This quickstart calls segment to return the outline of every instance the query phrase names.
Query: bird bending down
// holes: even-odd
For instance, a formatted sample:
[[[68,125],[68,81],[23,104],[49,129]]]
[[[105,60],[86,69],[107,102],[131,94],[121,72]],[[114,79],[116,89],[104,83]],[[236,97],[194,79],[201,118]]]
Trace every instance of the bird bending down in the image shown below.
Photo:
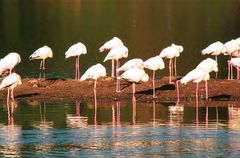
[[[88,69],[87,69],[85,73],[81,76],[80,81],[83,81],[87,79],[94,79],[95,81],[94,91],[95,89],[96,91],[96,85],[97,79],[101,77],[105,77],[106,75],[106,69],[102,64],[98,63],[98,64],[92,66]]]
[[[217,56],[221,54],[224,54],[226,51],[226,49],[223,43],[219,41],[217,41],[211,44],[207,47],[201,51],[202,55],[210,54],[211,55],[215,56],[215,59],[217,63]]]
[[[144,67],[153,71],[153,75],[152,79],[153,83],[153,95],[154,99],[156,97],[155,86],[155,71],[159,69],[161,70],[165,68],[165,65],[163,60],[158,54],[157,56],[150,58],[144,62]]]
[[[94,85],[94,91],[95,105],[97,102],[96,95],[96,91],[97,79],[101,77],[105,77],[106,75],[106,68],[102,65],[98,63],[98,64],[92,66],[88,69],[86,71],[82,76],[80,79],[80,81],[83,81],[87,79],[93,79],[95,80]]]
[[[135,67],[135,68],[128,69],[128,70],[124,72],[120,77],[119,75],[119,79],[124,79],[130,81],[128,82],[132,82],[132,92],[134,96],[136,90],[135,89],[135,83],[137,83],[141,81],[143,82],[147,82],[149,80],[149,76],[148,75],[143,69]]]
[[[208,99],[208,86],[207,82],[210,78],[210,76],[208,72],[200,68],[196,68],[194,69],[188,73],[181,79],[177,81],[176,80],[176,85],[177,95],[178,101],[176,102],[179,102],[179,82],[186,85],[188,82],[192,81],[197,84],[196,89],[196,101],[198,98],[198,86],[199,82],[204,81],[205,81],[205,85],[206,99]]]
[[[80,42],[79,42],[75,44],[70,47],[65,54],[65,58],[74,57],[76,57],[75,68],[75,79],[78,80],[80,79],[80,55],[88,53],[87,52],[87,50],[85,45]]]
[[[143,62],[144,63],[142,59],[138,58],[134,58],[134,59],[129,60],[125,63],[119,68],[118,67],[117,72],[123,71],[127,71],[127,70],[135,67],[144,68],[143,66]]]
[[[11,52],[2,59],[0,61],[0,75],[6,71],[9,71],[9,74],[11,74],[13,69],[14,69],[16,65],[17,65],[21,62],[21,58],[19,54],[15,52]]]
[[[117,71],[116,76],[117,79],[116,84],[116,92],[120,92],[120,82],[118,78],[119,76],[119,74],[117,70],[120,66],[119,59],[123,58],[127,58],[128,56],[128,48],[126,46],[122,45],[115,47],[112,49],[110,51],[105,58],[104,61],[105,62],[109,60],[116,60],[116,73]]]
[[[207,72],[209,73],[213,71],[216,72],[218,72],[218,65],[216,60],[209,58],[208,58],[204,60],[198,64],[196,68],[201,69],[202,69]]]
[[[173,71],[173,64],[174,65],[175,75],[175,77],[177,76],[176,69],[176,57],[179,57],[181,52],[183,51],[183,46],[174,44],[173,44],[170,46],[165,48],[161,51],[159,55],[161,58],[165,58],[169,59],[169,83],[173,83],[172,81]],[[173,57],[174,59],[174,64],[171,63],[173,62]]]
[[[21,79],[21,77],[16,73],[12,73],[10,74],[2,80],[1,84],[0,85],[0,90],[4,90],[2,89],[8,88],[7,99],[7,104],[9,103],[10,93],[10,89],[11,91],[11,97],[14,103],[14,96],[13,92],[15,87],[17,87],[17,86],[22,84]]]
[[[99,52],[107,51],[113,49],[115,47],[119,46],[124,45],[122,41],[117,37],[113,37],[112,39],[106,42],[99,48]],[[111,77],[114,77],[114,70],[115,72],[114,65],[114,60],[112,60],[112,68]]]
[[[45,61],[47,58],[51,58],[53,57],[53,53],[51,48],[47,46],[44,46],[40,48],[35,51],[29,58],[30,60],[39,59],[41,60],[40,66],[40,70],[45,70]]]

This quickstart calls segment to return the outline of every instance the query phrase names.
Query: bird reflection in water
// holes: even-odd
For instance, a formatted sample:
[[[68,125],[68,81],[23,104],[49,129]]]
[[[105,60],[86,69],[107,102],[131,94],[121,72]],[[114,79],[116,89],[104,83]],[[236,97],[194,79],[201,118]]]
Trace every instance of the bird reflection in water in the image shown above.
[[[134,94],[133,93],[132,102],[132,124],[135,125],[136,125],[136,98]]]
[[[121,127],[121,108],[120,110],[121,102],[120,101],[115,101],[113,106],[112,104],[112,126],[116,126],[115,125],[118,127]],[[115,110],[116,107],[116,112]]]
[[[236,107],[236,105],[234,104],[230,104],[228,107],[228,112],[229,118],[228,127],[232,129],[240,129],[240,107]]]
[[[179,128],[183,119],[184,106],[180,105],[179,102],[177,104],[173,106],[169,106],[168,109],[168,110],[170,114],[170,123],[171,125],[175,125],[177,122],[177,125]]]
[[[82,128],[87,127],[88,123],[86,122],[88,122],[88,118],[80,115],[80,113],[81,101],[77,100],[75,104],[75,113],[74,115],[70,114],[67,114],[67,124],[72,128]]]

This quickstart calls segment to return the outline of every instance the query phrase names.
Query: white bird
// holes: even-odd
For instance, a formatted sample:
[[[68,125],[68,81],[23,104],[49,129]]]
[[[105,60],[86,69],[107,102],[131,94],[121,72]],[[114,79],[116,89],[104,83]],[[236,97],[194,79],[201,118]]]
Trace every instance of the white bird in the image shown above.
[[[75,79],[78,80],[80,79],[80,55],[88,53],[87,52],[86,46],[83,43],[79,42],[75,44],[70,47],[65,54],[65,58],[74,57],[76,57],[75,68]]]
[[[40,70],[43,69],[41,70],[45,70],[45,61],[47,58],[51,58],[53,57],[53,53],[51,48],[47,46],[44,46],[40,48],[35,51],[29,58],[30,60],[39,59],[41,60],[40,66]]]
[[[208,58],[204,60],[198,64],[196,68],[198,69],[202,69],[207,72],[209,73],[213,71],[217,73],[218,71],[218,65],[216,60],[209,58]]]
[[[230,65],[228,68],[232,69],[227,71],[230,72],[231,72],[231,79],[233,79],[232,65],[233,66],[236,68],[237,72],[237,78],[238,80],[240,76],[239,75],[240,71],[239,73],[240,69],[239,71],[240,63],[240,57],[235,57],[237,58],[233,58],[230,60],[228,60],[228,64]]]
[[[224,44],[224,45],[226,49],[226,51],[225,55],[229,55],[230,57],[235,56],[239,56],[238,50],[239,52],[240,48],[240,47],[237,41],[235,40],[231,40],[227,42]]]
[[[88,69],[87,69],[85,73],[81,76],[80,81],[83,81],[87,79],[93,79],[95,80],[94,91],[96,90],[97,79],[101,77],[105,77],[106,75],[106,70],[104,66],[102,64],[98,63],[98,64],[92,66]]]
[[[173,66],[172,61],[174,57],[174,63],[175,77],[176,75],[176,57],[179,57],[181,52],[183,51],[183,46],[179,45],[172,44],[171,46],[165,48],[161,51],[159,55],[160,55],[161,58],[165,58],[169,59],[169,83],[172,83],[172,79],[170,78],[174,75],[172,75],[173,71]]]
[[[192,81],[197,84],[196,91],[196,99],[198,99],[198,86],[199,82],[204,81],[205,81],[205,85],[206,99],[208,99],[208,86],[207,82],[210,78],[210,76],[208,72],[203,69],[199,68],[196,68],[194,69],[188,73],[181,79],[176,82],[176,87],[178,100],[179,102],[179,82],[186,85],[188,82]]]
[[[80,79],[80,81],[83,81],[87,79],[93,79],[95,80],[94,85],[94,93],[95,105],[97,105],[96,91],[97,79],[101,77],[105,77],[106,75],[106,69],[103,65],[98,63],[98,64],[92,66],[88,69],[86,71],[82,76]]]
[[[13,69],[14,69],[16,65],[17,65],[21,62],[21,58],[19,54],[15,52],[11,52],[2,59],[0,61],[0,75],[4,72],[9,70],[10,75],[11,74]]]
[[[22,84],[21,79],[21,77],[16,73],[12,73],[10,74],[2,80],[2,81],[0,85],[0,90],[2,90],[6,88],[8,88],[7,101],[7,103],[9,103],[10,91],[11,89],[11,97],[14,102],[14,97],[13,92],[15,87],[16,88],[17,86]]]
[[[122,79],[124,79],[130,81],[128,82],[132,82],[132,93],[135,94],[135,83],[137,83],[141,81],[143,82],[147,82],[149,80],[149,76],[148,75],[143,69],[139,68],[135,67],[137,68],[133,68],[129,69],[123,73],[120,77],[117,78]]]
[[[202,56],[203,55],[209,54],[215,56],[216,63],[217,61],[217,56],[221,54],[224,54],[226,51],[226,49],[223,43],[219,41],[217,41],[213,43],[209,45],[209,46],[202,50],[201,54],[202,52]]]
[[[106,42],[99,48],[99,52],[107,51],[113,49],[115,47],[119,46],[124,45],[122,41],[117,37],[113,37],[112,39]],[[114,70],[115,72],[114,65],[114,60],[112,60],[112,72],[111,77],[114,77]]]
[[[127,71],[129,69],[136,67],[143,68],[144,67],[143,64],[144,63],[142,59],[138,58],[134,58],[134,59],[129,60],[125,63],[119,68],[117,70],[118,72],[123,71]]]
[[[163,60],[158,54],[157,56],[149,58],[149,59],[144,62],[144,67],[153,71],[153,78],[152,76],[153,84],[153,97],[156,97],[155,90],[155,71],[159,69],[161,70],[165,68],[165,65]]]
[[[112,49],[110,51],[105,58],[104,61],[105,62],[109,60],[116,60],[116,76],[117,80],[116,87],[116,92],[120,92],[120,83],[118,79],[119,75],[119,72],[118,74],[117,70],[120,66],[119,59],[123,58],[127,58],[128,56],[128,48],[126,46],[122,45],[115,47]]]

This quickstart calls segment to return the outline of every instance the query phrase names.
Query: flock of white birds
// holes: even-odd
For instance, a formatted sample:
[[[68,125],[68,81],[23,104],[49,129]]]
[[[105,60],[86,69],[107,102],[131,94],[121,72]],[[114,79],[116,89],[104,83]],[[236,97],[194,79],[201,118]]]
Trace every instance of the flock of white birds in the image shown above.
[[[156,97],[155,88],[155,71],[160,70],[165,68],[164,59],[162,58],[169,59],[169,83],[176,83],[176,87],[178,99],[179,101],[179,82],[182,84],[186,84],[191,81],[197,84],[196,93],[196,97],[198,97],[198,83],[202,81],[206,81],[206,98],[208,98],[208,93],[207,82],[210,78],[209,72],[218,72],[217,56],[221,54],[227,55],[231,58],[228,61],[228,79],[233,79],[233,67],[237,68],[237,78],[239,78],[240,57],[240,38],[234,39],[229,41],[224,44],[218,41],[211,44],[201,51],[203,55],[208,54],[215,56],[215,60],[210,58],[203,60],[197,67],[175,82],[172,81],[173,74],[174,70],[176,75],[176,59],[183,51],[183,46],[179,45],[173,44],[165,48],[157,55],[145,61],[139,58],[135,58],[128,61],[120,67],[119,60],[122,58],[128,58],[128,49],[117,36],[106,42],[99,48],[99,52],[109,51],[103,62],[111,60],[112,64],[112,77],[116,77],[116,92],[120,92],[120,80],[124,79],[132,82],[133,94],[135,93],[135,83],[140,82],[145,82],[149,80],[149,76],[144,70],[144,68],[149,69],[153,71],[153,75],[152,79],[153,83],[153,97]],[[107,75],[105,67],[101,63],[91,66],[80,78],[80,55],[87,54],[87,47],[81,42],[73,45],[66,51],[65,56],[67,58],[72,57],[76,57],[75,69],[76,67],[75,78],[77,80],[83,81],[87,79],[95,79],[94,90],[95,92],[96,90],[97,79]],[[12,73],[12,71],[21,61],[20,55],[14,52],[9,54],[0,60],[0,76],[4,73],[8,74],[2,81],[0,85],[0,90],[8,88],[7,102],[10,98],[10,89],[11,91],[11,97],[14,101],[13,89],[17,86],[21,84],[21,77],[16,73]],[[40,66],[40,70],[45,70],[45,60],[54,56],[51,48],[47,46],[43,46],[35,51],[30,57],[30,60],[39,59],[41,60]]]

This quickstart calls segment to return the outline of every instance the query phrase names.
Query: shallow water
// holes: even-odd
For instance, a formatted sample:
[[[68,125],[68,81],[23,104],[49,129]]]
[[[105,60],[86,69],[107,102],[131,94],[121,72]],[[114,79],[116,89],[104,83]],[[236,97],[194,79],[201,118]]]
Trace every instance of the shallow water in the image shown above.
[[[235,103],[218,107],[212,107],[211,104],[200,103],[198,109],[195,105],[187,106],[182,105],[177,109],[171,105],[167,105],[152,103],[143,103],[133,102],[125,103],[120,101],[107,103],[98,103],[96,106],[90,102],[70,101],[49,102],[27,101],[20,101],[15,105],[12,115],[8,110],[5,105],[0,105],[0,129],[0,156],[20,156],[24,157],[31,156],[35,156],[39,157],[46,156],[52,157],[56,156],[77,157],[75,156],[90,157],[96,156],[101,157],[117,157],[134,156],[145,157],[149,156],[192,157],[235,157],[240,154],[239,146],[240,144],[240,137],[239,133],[240,127],[239,121],[240,117],[239,113],[240,109]]]

